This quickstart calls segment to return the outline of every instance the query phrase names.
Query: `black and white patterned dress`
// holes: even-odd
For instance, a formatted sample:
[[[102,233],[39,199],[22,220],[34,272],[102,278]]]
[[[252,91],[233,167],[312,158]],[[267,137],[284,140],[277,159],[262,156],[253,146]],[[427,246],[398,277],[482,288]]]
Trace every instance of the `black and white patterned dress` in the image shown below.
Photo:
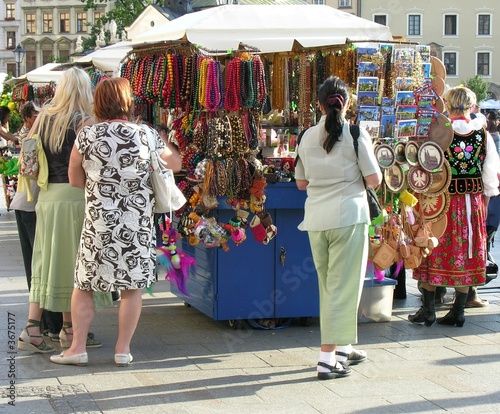
[[[123,121],[99,123],[89,127],[83,127],[76,139],[76,147],[83,157],[82,164],[86,174],[85,196],[86,198],[84,223],[77,257],[75,281],[75,287],[82,290],[106,292],[119,290],[140,289],[149,286],[154,279],[155,260],[156,254],[155,247],[156,239],[153,218],[153,207],[154,199],[149,176],[150,158],[147,136],[143,128],[149,127]],[[164,146],[156,131],[152,130],[157,142],[157,148],[161,152]]]

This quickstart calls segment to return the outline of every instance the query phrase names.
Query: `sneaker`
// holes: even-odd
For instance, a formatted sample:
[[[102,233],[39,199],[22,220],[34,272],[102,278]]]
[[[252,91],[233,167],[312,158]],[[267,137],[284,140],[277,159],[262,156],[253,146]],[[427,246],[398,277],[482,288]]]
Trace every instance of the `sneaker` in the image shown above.
[[[98,348],[102,347],[102,343],[99,342],[89,335],[88,337],[87,335],[86,347],[89,348]]]

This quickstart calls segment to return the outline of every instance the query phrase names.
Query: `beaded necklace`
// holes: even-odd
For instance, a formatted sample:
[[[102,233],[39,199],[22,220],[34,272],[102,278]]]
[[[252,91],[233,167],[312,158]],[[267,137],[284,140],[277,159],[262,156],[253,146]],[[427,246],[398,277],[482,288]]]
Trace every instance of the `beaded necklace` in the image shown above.
[[[206,109],[210,111],[214,111],[218,109],[220,102],[220,97],[221,95],[219,87],[219,78],[218,67],[215,61],[210,60],[207,70],[207,84],[205,102]]]
[[[241,82],[240,77],[241,59],[237,57],[228,62],[227,68],[226,81],[225,103],[224,104],[225,109],[229,111],[237,111],[241,108],[240,86]]]

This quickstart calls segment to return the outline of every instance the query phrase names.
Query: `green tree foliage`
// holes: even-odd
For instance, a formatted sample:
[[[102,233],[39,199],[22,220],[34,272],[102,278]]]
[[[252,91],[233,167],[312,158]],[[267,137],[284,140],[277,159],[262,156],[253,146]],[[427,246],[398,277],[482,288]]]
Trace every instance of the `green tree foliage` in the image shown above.
[[[117,34],[122,33],[126,26],[130,26],[135,20],[144,10],[148,5],[152,4],[163,5],[163,1],[159,0],[81,0],[85,5],[83,10],[87,10],[91,9],[96,10],[98,6],[111,2],[115,3],[115,8],[107,12],[92,26],[90,38],[84,40],[83,45],[84,49],[94,48],[96,44],[96,39],[101,29],[112,20],[115,20],[117,27]],[[106,29],[105,34],[106,39],[109,40],[110,34]]]
[[[487,97],[487,92],[489,87],[489,83],[485,81],[479,74],[475,76],[462,81],[462,84],[471,90],[476,94],[476,98],[478,103],[486,99]]]

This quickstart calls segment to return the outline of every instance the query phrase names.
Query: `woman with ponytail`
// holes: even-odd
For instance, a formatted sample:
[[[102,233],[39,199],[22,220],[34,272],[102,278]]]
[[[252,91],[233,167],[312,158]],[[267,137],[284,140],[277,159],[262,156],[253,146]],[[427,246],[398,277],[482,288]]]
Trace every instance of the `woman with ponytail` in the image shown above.
[[[356,155],[348,122],[344,117],[349,106],[350,94],[348,86],[337,77],[329,77],[320,87],[318,94],[319,105],[322,115],[317,125],[310,128],[305,132],[298,148],[298,162],[294,173],[298,189],[307,191],[304,220],[299,226],[300,230],[308,232],[313,257],[318,276],[319,288],[321,348],[317,371],[318,378],[322,380],[346,376],[351,372],[349,365],[360,363],[367,358],[366,352],[354,349],[351,344],[357,343],[357,311],[361,295],[368,255],[368,229],[370,220],[365,185],[374,187],[381,183],[381,172],[375,157],[370,135],[361,128],[358,143],[359,158]]]

